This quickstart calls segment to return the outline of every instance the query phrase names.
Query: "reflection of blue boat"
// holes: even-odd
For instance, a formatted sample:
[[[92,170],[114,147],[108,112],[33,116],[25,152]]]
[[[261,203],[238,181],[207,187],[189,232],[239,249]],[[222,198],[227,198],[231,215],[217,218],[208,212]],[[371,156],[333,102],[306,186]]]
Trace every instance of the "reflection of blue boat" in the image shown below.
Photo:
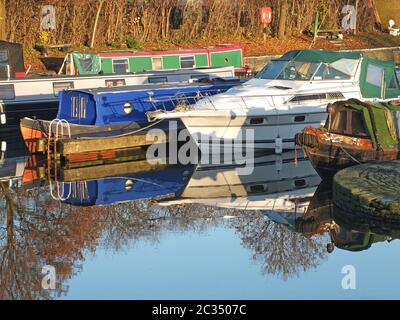
[[[95,205],[107,205],[121,202],[154,198],[159,198],[173,195],[184,188],[193,171],[193,166],[186,166],[182,167],[171,167],[161,171],[155,171],[143,173],[127,174],[123,177],[102,178],[97,180],[83,181],[68,183],[63,183],[62,201],[74,205],[90,206]]]

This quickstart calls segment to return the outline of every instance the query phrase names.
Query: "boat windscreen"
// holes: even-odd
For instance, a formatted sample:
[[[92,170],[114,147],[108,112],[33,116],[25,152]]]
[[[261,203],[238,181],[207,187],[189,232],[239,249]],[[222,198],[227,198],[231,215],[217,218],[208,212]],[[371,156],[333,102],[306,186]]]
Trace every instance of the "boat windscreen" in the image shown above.
[[[277,60],[270,63],[257,75],[257,78],[266,79],[288,80],[295,81],[299,80],[302,81],[306,81],[311,80],[314,74],[317,70],[321,63],[317,62],[288,61],[281,61]]]
[[[283,70],[289,62],[287,61],[274,60],[270,62],[255,76],[255,78],[264,79],[269,79],[273,80],[277,78],[282,72]]]

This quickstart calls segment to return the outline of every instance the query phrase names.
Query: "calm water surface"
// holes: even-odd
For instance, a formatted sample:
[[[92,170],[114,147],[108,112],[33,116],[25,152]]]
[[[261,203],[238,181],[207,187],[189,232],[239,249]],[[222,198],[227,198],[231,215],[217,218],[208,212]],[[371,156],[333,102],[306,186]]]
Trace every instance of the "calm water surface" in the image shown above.
[[[235,165],[141,167],[140,171],[135,163],[122,163],[112,169],[107,165],[84,169],[63,168],[57,174],[57,183],[52,172],[49,177],[45,159],[29,157],[14,145],[0,160],[0,299],[297,299],[400,299],[400,242],[396,239],[400,233],[400,226],[379,223],[353,217],[334,208],[331,202],[330,183],[322,182],[308,162],[300,155],[296,165],[293,153],[257,156],[253,175],[239,176]],[[56,273],[56,289],[44,290],[42,268],[47,265],[53,266]],[[355,289],[345,290],[342,286],[342,267],[352,265],[355,272]],[[328,243],[336,244],[332,253],[327,252]]]

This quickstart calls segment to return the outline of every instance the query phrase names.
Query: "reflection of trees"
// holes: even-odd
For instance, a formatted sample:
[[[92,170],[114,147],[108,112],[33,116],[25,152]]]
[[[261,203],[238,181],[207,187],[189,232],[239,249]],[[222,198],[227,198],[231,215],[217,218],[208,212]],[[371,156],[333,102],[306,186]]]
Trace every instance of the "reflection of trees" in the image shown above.
[[[301,271],[305,271],[317,267],[320,261],[325,258],[325,249],[322,237],[308,239],[301,234],[291,230],[286,226],[277,224],[260,214],[245,212],[233,223],[242,240],[242,244],[247,248],[253,251],[253,259],[262,263],[263,273],[279,276],[286,280],[292,276],[298,276]]]
[[[66,281],[81,270],[81,264],[87,254],[95,251],[98,245],[118,251],[140,239],[155,242],[159,241],[159,237],[166,231],[204,231],[210,224],[211,210],[195,210],[189,206],[178,208],[165,208],[157,206],[151,201],[138,201],[122,203],[109,206],[81,207],[60,203],[51,199],[47,190],[40,188],[28,191],[23,188],[17,189],[10,189],[7,183],[1,183],[0,194],[0,299],[50,299],[68,292]],[[44,265],[53,265],[56,270],[57,286],[55,291],[42,290],[41,284],[44,276],[41,272]]]
[[[67,291],[67,287],[63,286],[64,281],[71,277],[79,268],[78,261],[83,259],[85,251],[93,251],[100,231],[95,220],[96,216],[92,214],[86,214],[77,208],[70,208],[64,211],[55,201],[49,201],[45,194],[38,192],[29,195],[24,189],[16,190],[9,189],[7,183],[1,183],[0,196],[1,219],[0,240],[0,299],[48,299]],[[44,276],[41,272],[44,265],[51,265],[56,268],[57,286],[55,291],[42,290],[41,282]]]
[[[11,190],[3,182],[0,192],[0,299],[50,299],[68,292],[67,280],[80,271],[82,262],[87,254],[94,253],[98,246],[111,250],[118,251],[129,247],[139,241],[159,242],[167,232],[190,232],[202,233],[222,224],[236,228],[244,246],[252,251],[254,259],[261,262],[264,273],[281,276],[285,279],[317,266],[320,260],[324,258],[324,247],[320,238],[308,239],[283,226],[275,224],[256,212],[243,212],[226,209],[218,209],[197,204],[169,207],[158,206],[153,201],[141,200],[105,206],[83,207],[60,203],[51,199],[48,192],[42,188],[27,191],[23,188]],[[46,291],[41,288],[42,275],[41,270],[44,265],[55,266],[57,274],[57,291]],[[237,217],[232,220],[220,220],[223,215],[233,215]]]

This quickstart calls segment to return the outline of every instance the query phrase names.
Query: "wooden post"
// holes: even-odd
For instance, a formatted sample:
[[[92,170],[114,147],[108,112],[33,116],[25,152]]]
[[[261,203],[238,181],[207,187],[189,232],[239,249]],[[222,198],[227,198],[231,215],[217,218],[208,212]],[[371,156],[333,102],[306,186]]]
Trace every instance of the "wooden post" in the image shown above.
[[[267,24],[263,24],[263,39],[265,43],[267,39],[266,29],[267,25]]]
[[[314,32],[312,44],[313,45],[317,42],[319,26],[319,12],[318,9],[315,16],[314,25]]]
[[[6,40],[7,35],[6,28],[6,13],[5,0],[0,0],[0,39],[2,40]]]
[[[278,31],[278,37],[280,40],[284,40],[286,35],[286,22],[288,11],[288,2],[287,0],[283,0],[281,1],[280,10],[279,20]]]
[[[357,20],[358,12],[358,8],[359,0],[356,0],[355,5],[355,24],[354,35],[357,35],[357,30],[358,18]]]
[[[95,38],[97,27],[98,22],[100,14],[104,1],[105,0],[99,0],[99,4],[95,20],[93,29],[92,36],[90,44],[90,48],[93,48],[94,44]]]

